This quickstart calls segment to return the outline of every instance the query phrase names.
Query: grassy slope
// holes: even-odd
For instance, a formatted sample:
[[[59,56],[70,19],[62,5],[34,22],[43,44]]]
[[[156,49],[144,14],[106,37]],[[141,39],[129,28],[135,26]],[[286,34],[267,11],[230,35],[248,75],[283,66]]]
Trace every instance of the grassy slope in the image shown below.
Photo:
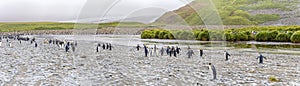
[[[275,0],[212,0],[216,7],[217,11],[219,14],[222,20],[225,25],[255,25],[263,23],[269,21],[279,20],[280,16],[276,14],[262,14],[254,15],[249,13],[249,11],[254,10],[273,9],[277,9],[285,11],[293,10],[298,2],[298,0],[283,1]],[[205,9],[201,9],[201,6],[205,6],[205,0],[196,0],[188,5],[181,8],[177,10],[169,12],[160,17],[155,23],[173,24],[176,23],[181,23],[185,22],[179,18],[183,18],[189,25],[199,25],[203,24],[202,20],[195,11],[197,11],[202,15],[211,15]],[[189,7],[192,6],[193,8]],[[196,8],[196,10],[193,9]]]
[[[80,29],[84,28],[85,29],[90,28],[94,28],[111,27],[143,27],[148,26],[142,23],[130,22],[119,23],[121,22],[104,23],[99,24],[95,24],[77,23],[66,23],[48,22],[11,22],[9,23],[0,23],[0,32],[13,32],[18,31],[35,30],[57,30],[74,29]]]

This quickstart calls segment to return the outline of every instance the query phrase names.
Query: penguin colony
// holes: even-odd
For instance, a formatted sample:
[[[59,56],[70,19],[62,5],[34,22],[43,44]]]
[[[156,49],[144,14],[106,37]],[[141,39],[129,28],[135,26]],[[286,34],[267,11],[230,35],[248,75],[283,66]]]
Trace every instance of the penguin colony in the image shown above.
[[[144,50],[145,57],[155,57],[168,55],[170,57],[177,57],[182,54],[180,54],[181,48],[180,48],[177,46],[163,46],[160,48],[158,48],[154,43],[153,47],[149,47],[148,45],[144,44],[141,47],[138,43],[136,47],[135,47],[137,51],[140,51],[141,49],[145,49]],[[10,48],[13,48],[13,44],[12,41],[18,41],[21,45],[22,41],[24,42],[29,42],[36,48],[38,47],[38,43],[35,38],[23,37],[20,35],[4,35],[0,37],[0,47],[4,45],[2,45],[2,40],[6,40],[7,43]],[[53,39],[45,39],[44,42],[46,44],[51,44],[58,45],[56,46],[60,49],[64,49],[65,52],[75,52],[77,46],[77,42],[76,41],[72,41]],[[101,50],[107,50],[112,51],[112,49],[113,47],[111,43],[98,43],[96,46],[96,52],[100,52],[101,48],[103,49]],[[217,79],[217,74],[215,66],[211,63],[209,63],[208,66],[211,71],[213,79]],[[188,49],[186,54],[188,58],[190,58],[194,55],[195,55],[194,51],[189,45],[187,49]],[[263,59],[266,59],[260,52],[258,56],[256,59],[258,59],[258,63],[261,64],[263,64]],[[224,53],[225,61],[229,61],[229,57],[232,56],[226,51],[224,51]],[[202,49],[199,50],[199,55],[200,57],[204,57],[204,50]]]
[[[139,44],[135,47],[137,51],[140,51],[142,47],[144,49],[144,53],[145,57],[153,57],[153,56],[157,57],[157,55],[163,56],[168,55],[170,57],[176,57],[182,54],[180,54],[181,49],[177,46],[176,47],[172,46],[163,46],[159,49],[154,43],[153,47],[150,47],[145,44],[142,45],[144,46],[140,46]],[[212,74],[212,78],[213,80],[217,79],[217,71],[216,73],[217,68],[211,63],[208,63],[208,67]],[[188,48],[186,49],[188,49],[186,54],[188,58],[192,58],[193,55],[195,55],[194,50],[188,46]],[[256,59],[260,60],[258,62],[259,64],[263,64],[263,59],[266,59],[266,57],[264,57],[260,52],[259,55]],[[232,56],[228,53],[230,52],[224,51],[224,59],[225,61],[229,61],[229,57]],[[199,49],[199,57],[202,58],[204,57],[204,51],[203,49]],[[157,54],[158,53],[160,54]]]

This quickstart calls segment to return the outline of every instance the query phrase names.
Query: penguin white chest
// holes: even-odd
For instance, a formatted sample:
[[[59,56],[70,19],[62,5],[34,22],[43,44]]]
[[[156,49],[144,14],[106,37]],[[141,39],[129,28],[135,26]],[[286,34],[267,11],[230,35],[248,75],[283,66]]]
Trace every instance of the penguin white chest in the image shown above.
[[[210,73],[212,77],[214,76],[213,72],[214,72],[211,66],[209,66]]]
[[[13,48],[11,47],[13,47],[11,42],[10,44],[9,42],[9,47]]]

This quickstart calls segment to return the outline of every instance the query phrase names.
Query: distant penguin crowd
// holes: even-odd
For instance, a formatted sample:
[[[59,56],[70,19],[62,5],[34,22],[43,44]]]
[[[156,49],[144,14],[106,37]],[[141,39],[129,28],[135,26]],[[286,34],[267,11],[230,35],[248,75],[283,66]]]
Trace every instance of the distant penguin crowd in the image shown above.
[[[112,49],[113,47],[111,43],[102,43],[102,46],[101,43],[98,43],[96,46],[96,52],[100,52],[101,48],[103,49],[101,50],[107,50],[112,51]]]
[[[181,54],[181,48],[178,46],[160,46],[160,47],[155,44],[151,45],[142,44],[142,46],[139,44],[138,43],[136,47],[136,51],[144,50],[144,56],[147,57],[156,57],[163,56],[176,57],[184,55],[185,54]],[[37,42],[35,37],[28,37],[22,35],[22,34],[20,35],[2,35],[0,38],[0,47],[3,46],[3,40],[6,40],[7,45],[12,48],[14,47],[14,43],[16,43],[12,41],[16,41],[20,44],[24,43],[29,42],[33,47],[38,48],[39,45],[41,45],[41,43]],[[75,52],[77,46],[77,42],[72,40],[67,40],[51,39],[47,38],[44,40],[44,44],[50,44],[55,45],[59,48],[57,49],[62,49],[66,52]],[[97,43],[96,46],[95,51],[98,52],[105,50],[112,51],[113,49],[113,47],[111,43]],[[186,55],[187,58],[192,58],[195,54],[193,49],[189,46],[187,46],[187,50]],[[258,62],[259,64],[263,64],[264,59],[266,59],[260,52],[258,58],[257,56]],[[226,51],[224,51],[225,62],[226,61],[228,61],[230,56],[232,56]],[[204,57],[205,54],[203,49],[199,49],[199,57]]]
[[[65,40],[51,39],[47,39],[46,38],[45,43],[50,44],[54,44],[55,45],[60,49],[64,49],[65,52],[75,52],[77,46],[77,42],[75,41],[69,40]]]
[[[158,57],[159,55],[162,56],[169,55],[167,56],[173,57],[171,56],[177,57],[180,53],[181,49],[177,46],[176,47],[172,46],[167,46],[165,50],[164,46],[163,46],[160,48],[156,47],[158,46],[154,44],[153,47],[148,46],[144,44],[143,45],[144,53],[145,55],[143,56],[148,57],[148,56],[151,57]],[[136,46],[136,50],[139,51],[141,47],[139,44]]]

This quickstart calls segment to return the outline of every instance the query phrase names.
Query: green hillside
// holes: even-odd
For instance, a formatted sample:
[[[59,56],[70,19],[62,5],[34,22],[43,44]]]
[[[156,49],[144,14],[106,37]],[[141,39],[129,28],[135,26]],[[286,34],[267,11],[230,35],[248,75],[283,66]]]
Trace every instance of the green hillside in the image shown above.
[[[0,32],[12,32],[19,31],[36,30],[58,30],[75,29],[88,29],[93,28],[91,29],[97,28],[99,29],[105,27],[143,27],[148,26],[142,23],[132,22],[120,22],[102,23],[98,24],[94,23],[89,24],[87,23],[66,23],[48,22],[11,22],[9,23],[0,23]]]
[[[221,20],[224,25],[256,25],[271,21],[279,20],[281,18],[279,14],[252,14],[250,13],[251,11],[260,10],[277,9],[281,11],[290,11],[295,9],[297,4],[299,4],[299,0],[212,0],[213,5],[215,6],[215,8],[211,8],[214,6],[206,6],[208,5],[212,5],[212,4],[207,4],[212,2],[207,2],[210,0],[196,0],[185,6],[179,9],[174,11],[168,12],[162,16],[158,19],[157,19],[155,23],[164,24],[177,24],[178,22],[182,24],[185,22],[190,25],[203,25],[202,19],[203,20],[205,20],[205,18],[201,19],[198,15],[198,14],[203,15],[200,17],[210,17],[213,10],[211,9],[217,9],[216,12],[220,17]],[[215,21],[213,20],[209,20],[213,22]],[[214,17],[216,16],[211,16]]]

